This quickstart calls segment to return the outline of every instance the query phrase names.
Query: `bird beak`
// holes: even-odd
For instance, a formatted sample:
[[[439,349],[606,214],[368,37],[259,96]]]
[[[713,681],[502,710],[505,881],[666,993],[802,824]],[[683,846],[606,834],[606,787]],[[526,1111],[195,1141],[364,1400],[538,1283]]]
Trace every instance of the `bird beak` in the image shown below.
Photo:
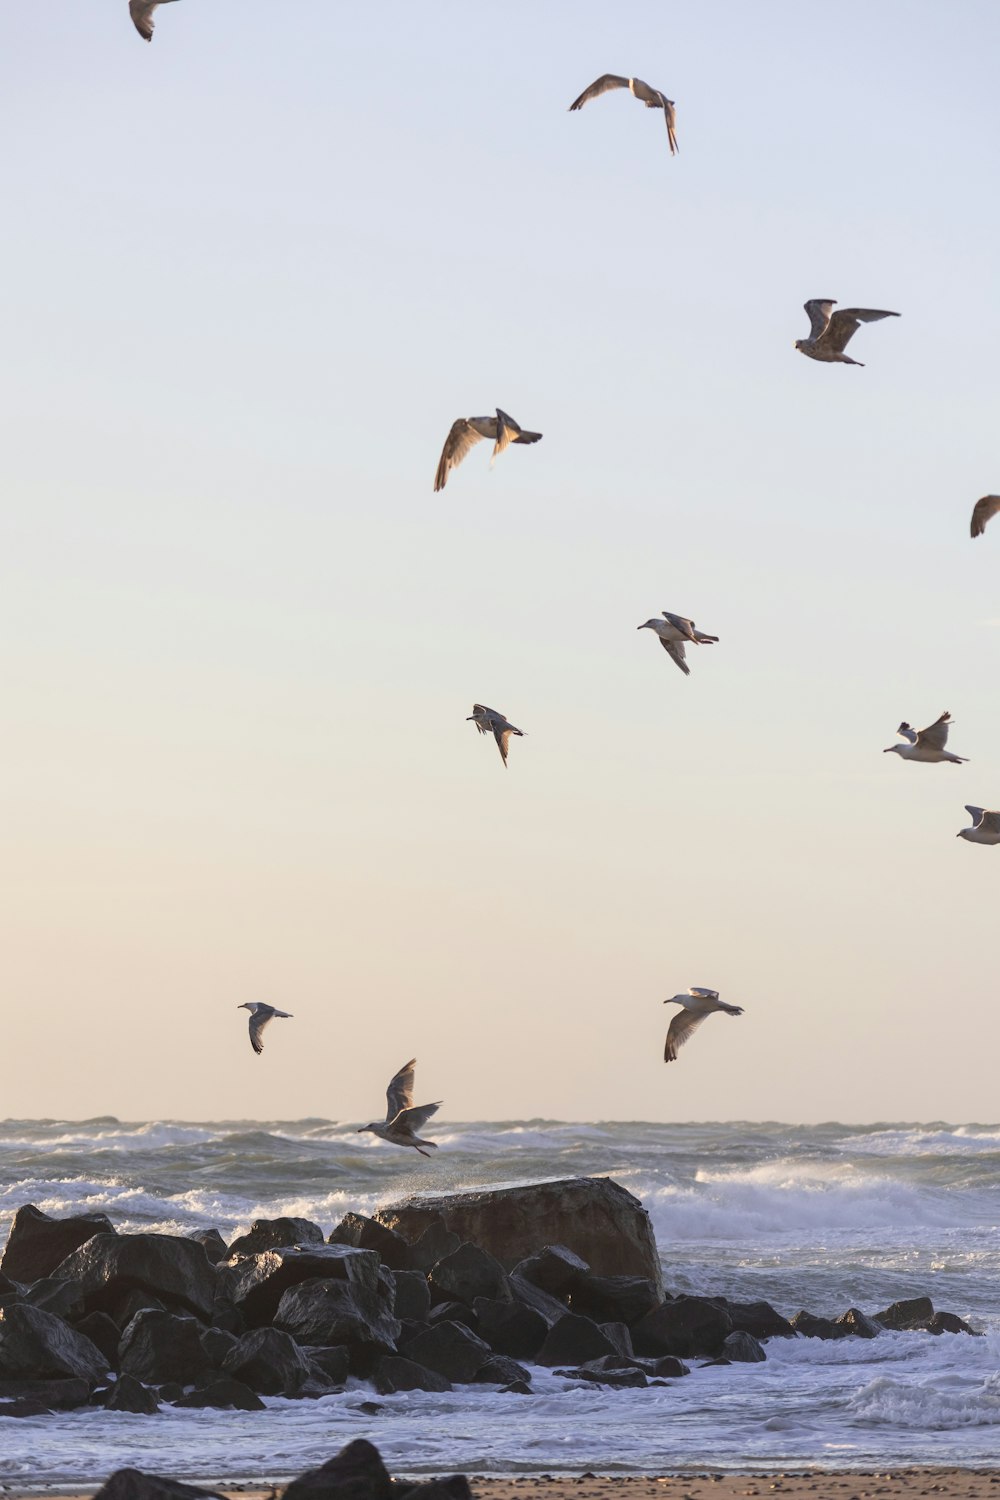
[[[896,747],[886,747],[883,751],[883,753],[891,753],[891,751]]]
[[[648,624],[648,622],[647,622],[636,628],[639,629],[647,628]]]

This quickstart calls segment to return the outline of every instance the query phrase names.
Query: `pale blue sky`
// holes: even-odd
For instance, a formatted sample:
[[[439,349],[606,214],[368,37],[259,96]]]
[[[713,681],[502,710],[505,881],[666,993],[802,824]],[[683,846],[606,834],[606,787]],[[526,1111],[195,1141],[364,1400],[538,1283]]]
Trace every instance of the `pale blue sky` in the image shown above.
[[[416,1052],[420,1097],[445,1098],[442,1117],[995,1118],[998,850],[957,841],[966,801],[1000,807],[1000,529],[969,541],[971,503],[999,485],[996,360],[1000,10],[992,3],[509,3],[504,6],[187,1],[161,9],[150,47],[131,29],[125,2],[57,1],[0,15],[4,236],[2,692],[6,1114],[371,1116],[392,1070]],[[433,469],[451,421],[501,405],[545,438],[489,467],[484,445],[435,497]],[[795,353],[810,295],[901,312],[856,336],[864,370],[821,366]],[[663,996],[694,983],[713,985],[747,1014],[708,1024],[675,1067],[662,1065]],[[947,707],[966,768],[908,766],[882,753],[901,717],[924,725]],[[662,118],[618,94],[566,113],[577,92],[603,71],[635,72],[677,100],[680,156],[670,159]],[[666,607],[720,636],[683,679],[639,623]],[[465,718],[478,698],[524,727],[507,771]],[[244,999],[269,999],[295,1014],[257,1060],[245,1040]]]

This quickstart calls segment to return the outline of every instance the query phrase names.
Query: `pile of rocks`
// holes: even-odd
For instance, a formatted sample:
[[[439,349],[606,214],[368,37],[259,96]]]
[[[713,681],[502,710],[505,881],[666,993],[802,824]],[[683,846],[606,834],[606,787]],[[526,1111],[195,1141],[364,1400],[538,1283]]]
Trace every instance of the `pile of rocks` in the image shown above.
[[[688,1374],[685,1360],[760,1361],[770,1337],[871,1337],[883,1327],[972,1333],[955,1315],[934,1312],[928,1298],[895,1304],[872,1319],[855,1308],[832,1320],[801,1312],[788,1321],[766,1303],[664,1294],[653,1235],[640,1202],[608,1179],[578,1180],[422,1201],[381,1210],[374,1219],[350,1213],[325,1241],[321,1228],[301,1218],[260,1221],[228,1247],[215,1229],[185,1237],[118,1233],[102,1214],[54,1220],[30,1204],[17,1211],[0,1267],[0,1416],[23,1416],[90,1403],[118,1411],[153,1413],[164,1401],[176,1406],[263,1409],[262,1395],[314,1398],[342,1390],[349,1374],[369,1381],[380,1394],[412,1390],[447,1392],[456,1383],[484,1383],[521,1395],[531,1391],[530,1364],[609,1387],[645,1386]],[[547,1243],[546,1226],[557,1229],[560,1243]]]

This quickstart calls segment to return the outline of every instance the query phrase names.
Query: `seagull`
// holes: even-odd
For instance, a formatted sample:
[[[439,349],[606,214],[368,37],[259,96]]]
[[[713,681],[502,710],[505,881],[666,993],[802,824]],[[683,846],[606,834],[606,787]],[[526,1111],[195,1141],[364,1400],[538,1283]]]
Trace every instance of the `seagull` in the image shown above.
[[[385,1122],[372,1122],[359,1129],[357,1133],[370,1132],[393,1144],[414,1149],[426,1157],[431,1153],[425,1147],[437,1149],[437,1143],[419,1138],[417,1133],[438,1109],[441,1101],[418,1107],[412,1107],[412,1092],[416,1059],[410,1059],[393,1077],[387,1088],[387,1112]]]
[[[644,103],[647,108],[662,109],[664,113],[671,154],[676,154],[678,150],[676,135],[676,115],[674,101],[670,100],[660,91],[653,88],[640,79],[604,74],[593,83],[570,105],[570,111],[578,110],[590,100],[616,89],[627,88],[635,98]]]
[[[951,722],[950,712],[946,711],[933,724],[920,731],[916,731],[904,720],[896,732],[904,738],[905,743],[888,746],[883,753],[897,753],[902,759],[925,762],[965,763],[968,758],[960,757],[945,749]]]
[[[498,456],[512,443],[533,444],[541,439],[542,433],[524,430],[507,414],[497,407],[495,417],[483,416],[457,419],[453,424],[443,447],[436,474],[434,488],[436,493],[444,488],[451,470],[459,465],[474,445],[484,438],[495,442],[490,467]]]
[[[473,715],[467,717],[467,722],[474,722],[481,735],[492,731],[505,767],[507,766],[508,744],[511,734],[523,737],[524,732],[512,725],[503,714],[477,703],[474,707]]]
[[[716,990],[700,987],[691,987],[686,994],[673,996],[663,1002],[667,1004],[676,1003],[684,1008],[673,1017],[667,1032],[663,1059],[667,1062],[676,1060],[678,1050],[709,1014],[719,1011],[735,1016],[743,1015],[743,1008],[721,1002]]]
[[[957,836],[971,842],[983,844],[1000,844],[1000,811],[992,811],[966,804],[966,809],[973,821],[973,826],[960,830]]]
[[[153,13],[161,3],[172,3],[172,0],[129,0],[129,12],[134,24],[140,35],[148,42],[152,40],[154,28]]]
[[[982,535],[988,522],[1000,509],[1000,495],[989,494],[984,496],[977,501],[972,512],[971,527],[971,536],[975,538]]]
[[[893,312],[860,308],[845,308],[833,314],[835,299],[820,299],[808,300],[803,306],[810,319],[811,331],[809,338],[795,341],[795,347],[810,358],[823,362],[835,362],[863,366],[861,362],[851,359],[843,351],[861,323],[876,321],[900,314]]]
[[[249,1033],[251,1044],[255,1053],[260,1054],[263,1049],[261,1035],[264,1029],[274,1017],[283,1018],[293,1018],[290,1013],[284,1012],[262,1002],[245,1002],[236,1008],[247,1008],[251,1013],[249,1021]]]
[[[649,619],[636,629],[650,628],[658,635],[661,644],[684,674],[689,676],[690,670],[685,659],[685,642],[701,644],[716,643],[719,638],[696,630],[694,621],[663,610],[663,620]]]

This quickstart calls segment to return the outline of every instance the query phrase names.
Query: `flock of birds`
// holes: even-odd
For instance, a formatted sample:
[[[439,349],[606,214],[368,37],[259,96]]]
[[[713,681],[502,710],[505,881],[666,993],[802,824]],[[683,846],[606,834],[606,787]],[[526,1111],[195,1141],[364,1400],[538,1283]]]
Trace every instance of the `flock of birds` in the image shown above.
[[[795,349],[815,361],[863,366],[844,351],[861,325],[900,316],[894,311],[858,307],[838,308],[834,298],[811,298],[803,305],[811,326],[809,336],[795,341]],[[510,445],[534,445],[544,434],[523,428],[498,406],[494,415],[457,418],[448,432],[435,473],[434,492],[443,491],[451,474],[480,441],[493,442],[490,467]],[[392,1077],[387,1089],[386,1120],[372,1122],[358,1130],[427,1156],[437,1144],[418,1135],[442,1102],[413,1106],[415,1059],[411,1059]],[[744,1009],[722,1002],[716,990],[695,986],[662,1002],[680,1006],[667,1031],[663,1060],[675,1062],[679,1049],[710,1014],[742,1015]],[[626,90],[645,107],[663,112],[671,156],[678,153],[675,102],[640,79],[607,73],[595,80],[568,106],[571,112],[611,91]],[[905,720],[897,730],[901,741],[885,749],[913,762],[962,764],[967,761],[946,748],[952,718],[947,711],[925,729],[917,731]],[[661,619],[651,618],[636,628],[652,630],[671,659],[685,675],[691,674],[685,651],[689,645],[716,644],[720,638],[698,630],[693,620],[664,609]],[[510,737],[525,735],[503,713],[476,702],[468,719],[482,735],[492,734],[506,769]],[[966,805],[973,823],[956,835],[972,843],[1000,844],[1000,811]],[[291,1019],[291,1014],[261,1002],[247,1002],[238,1007],[249,1010],[249,1039],[256,1055],[263,1051],[262,1033],[273,1018]],[[153,39],[155,9],[174,0],[129,0],[129,13],[138,32],[147,42]],[[977,500],[972,513],[971,537],[979,537],[1000,507],[1000,495],[988,494]]]

